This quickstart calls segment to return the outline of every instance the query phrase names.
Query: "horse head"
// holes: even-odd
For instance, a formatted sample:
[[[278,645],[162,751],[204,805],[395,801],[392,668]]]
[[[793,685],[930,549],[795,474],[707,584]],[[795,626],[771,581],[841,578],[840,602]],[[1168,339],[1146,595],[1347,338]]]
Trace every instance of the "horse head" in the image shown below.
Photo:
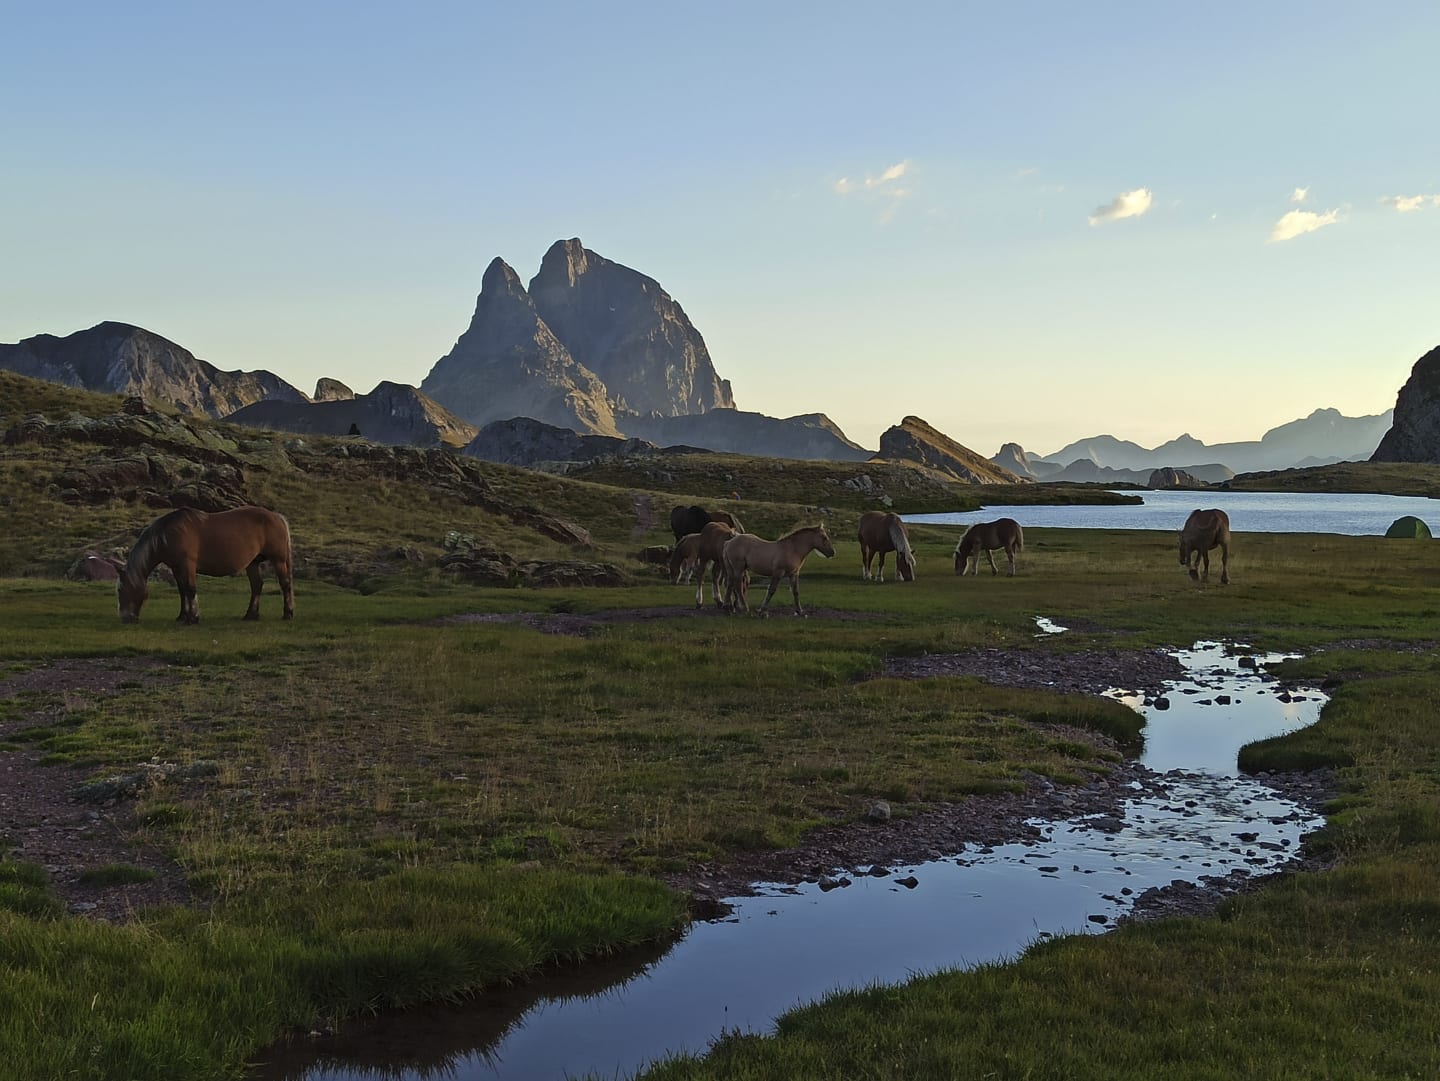
[[[820,552],[825,557],[830,558],[835,555],[833,543],[823,524],[816,527],[818,534],[818,539],[815,545],[815,550]]]
[[[902,581],[911,582],[915,581],[915,559],[912,551],[908,550],[902,552],[897,549],[896,554],[897,569]]]
[[[122,623],[133,623],[138,622],[141,607],[148,598],[148,582],[146,578],[131,573],[128,568],[123,568],[117,579],[117,597],[119,616]]]

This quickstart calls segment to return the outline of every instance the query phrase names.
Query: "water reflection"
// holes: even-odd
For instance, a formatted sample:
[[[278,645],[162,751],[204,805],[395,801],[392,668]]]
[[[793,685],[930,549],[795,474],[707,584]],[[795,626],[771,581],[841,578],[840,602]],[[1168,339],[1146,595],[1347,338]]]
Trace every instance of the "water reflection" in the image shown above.
[[[1158,774],[1126,799],[1121,813],[1040,823],[1039,842],[969,848],[947,859],[903,867],[843,869],[823,883],[765,888],[760,896],[738,899],[726,921],[696,924],[668,951],[632,955],[614,968],[599,966],[491,995],[460,1009],[413,1011],[347,1027],[343,1035],[277,1051],[254,1081],[341,1081],[438,1078],[456,1081],[628,1075],[672,1051],[701,1051],[723,1031],[768,1031],[779,1013],[838,988],[904,979],[936,968],[974,965],[1013,957],[1041,936],[1105,931],[1150,887],[1272,871],[1285,863],[1320,820],[1255,780],[1239,777],[1235,760],[1239,745],[1314,722],[1324,698],[1314,689],[1285,690],[1262,674],[1279,655],[1257,656],[1202,642],[1179,656],[1192,675],[1151,700],[1114,693],[1148,716],[1143,762]]]

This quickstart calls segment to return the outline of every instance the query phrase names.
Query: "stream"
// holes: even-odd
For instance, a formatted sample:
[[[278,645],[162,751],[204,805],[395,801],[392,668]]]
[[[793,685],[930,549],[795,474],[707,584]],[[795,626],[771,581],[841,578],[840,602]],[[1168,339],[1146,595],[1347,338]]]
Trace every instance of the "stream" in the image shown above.
[[[622,1079],[672,1052],[701,1052],[723,1031],[770,1031],[779,1013],[838,989],[905,980],[920,973],[1011,959],[1039,939],[1061,934],[1102,933],[1131,911],[1139,898],[1186,891],[1202,881],[1270,874],[1295,857],[1302,837],[1324,821],[1258,780],[1239,775],[1235,756],[1245,743],[1295,730],[1316,721],[1325,697],[1315,688],[1281,688],[1263,669],[1284,656],[1238,652],[1214,642],[1176,653],[1189,674],[1152,700],[1120,690],[1110,693],[1147,717],[1142,765],[1153,771],[1117,813],[1038,822],[1039,840],[966,849],[926,863],[843,871],[813,884],[760,886],[758,895],[728,899],[733,909],[724,919],[694,923],[679,941],[481,997],[460,1007],[404,1011],[346,1025],[340,1034],[293,1040],[268,1051],[250,1081],[507,1081],[591,1076]],[[1036,622],[1042,633],[1062,633],[1065,628],[1042,618]]]

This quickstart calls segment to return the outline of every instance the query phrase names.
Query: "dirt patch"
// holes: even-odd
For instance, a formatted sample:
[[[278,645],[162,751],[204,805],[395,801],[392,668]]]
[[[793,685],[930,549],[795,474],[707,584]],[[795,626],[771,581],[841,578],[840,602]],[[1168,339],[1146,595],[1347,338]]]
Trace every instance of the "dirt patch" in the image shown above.
[[[610,625],[649,622],[664,619],[691,618],[746,618],[709,605],[698,609],[692,604],[688,606],[668,606],[612,610],[588,614],[527,612],[503,613],[464,613],[437,620],[443,624],[521,624],[545,633],[584,637]],[[817,607],[805,609],[804,618],[840,621],[860,621],[879,618],[867,613]],[[789,608],[775,612],[774,618],[796,618]]]
[[[16,750],[0,750],[0,850],[8,850],[17,859],[44,867],[52,889],[70,912],[111,921],[125,921],[142,907],[190,901],[184,869],[141,837],[130,805],[114,800],[102,806],[79,799],[76,792],[93,771],[62,765],[41,765],[43,752],[22,744]],[[61,721],[66,712],[119,689],[122,683],[161,684],[167,677],[164,664],[139,657],[57,661],[0,677],[0,702],[34,695],[36,704],[0,724],[0,743],[27,730]],[[125,883],[84,882],[85,872],[116,864],[142,868],[155,875],[149,881]]]
[[[993,684],[1068,693],[1099,693],[1113,689],[1152,694],[1160,693],[1166,680],[1179,680],[1186,671],[1178,659],[1162,649],[1055,652],[1047,650],[988,649],[887,660],[883,673],[888,677],[913,679],[943,676],[978,676]]]

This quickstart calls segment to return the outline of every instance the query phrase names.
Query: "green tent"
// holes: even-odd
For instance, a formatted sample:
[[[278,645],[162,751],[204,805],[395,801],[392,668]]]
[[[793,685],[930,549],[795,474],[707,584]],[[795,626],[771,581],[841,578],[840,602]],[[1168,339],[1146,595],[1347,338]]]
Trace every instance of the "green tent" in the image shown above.
[[[1395,520],[1384,535],[1388,538],[1400,538],[1431,539],[1432,535],[1430,530],[1424,521],[1414,516],[1407,515]]]

